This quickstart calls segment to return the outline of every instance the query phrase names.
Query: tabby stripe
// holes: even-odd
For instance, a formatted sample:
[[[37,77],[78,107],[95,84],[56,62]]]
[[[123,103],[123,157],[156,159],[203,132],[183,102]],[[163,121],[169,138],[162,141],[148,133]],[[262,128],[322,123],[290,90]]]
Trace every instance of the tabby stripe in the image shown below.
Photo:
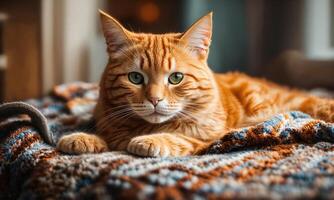
[[[123,76],[127,75],[127,73],[123,73],[115,74],[109,71],[108,74],[109,78],[111,76],[117,76],[115,77]]]
[[[290,94],[288,95],[287,95],[283,101],[284,103],[288,103],[297,97],[296,96],[295,94]]]
[[[127,75],[127,73],[123,73],[125,74],[111,75],[112,74],[107,75],[110,77],[111,76],[116,78],[114,78],[110,79],[112,78],[107,79],[110,83],[110,85],[112,85],[116,82],[119,77]]]
[[[152,49],[152,45],[151,47],[152,43],[152,40],[151,42],[152,38],[150,37],[148,37],[147,40],[148,41],[147,45],[147,49]]]
[[[201,67],[190,63],[189,66],[190,64],[190,66],[202,71],[204,69]]]
[[[145,54],[146,55],[148,62],[148,68],[151,68],[152,66],[152,61],[149,54],[147,50],[146,49]]]
[[[113,69],[117,68],[121,66],[122,66],[123,63],[112,63],[114,64],[110,64],[109,67]],[[110,69],[110,71],[111,71],[111,70]]]
[[[149,55],[151,55],[152,64],[151,68],[155,70],[156,70],[156,59],[157,61],[156,56],[157,56],[156,45],[156,40],[155,42],[156,38],[154,37],[152,37],[152,47],[151,51],[153,53]]]
[[[164,62],[165,60],[167,55],[166,54],[166,50],[167,52],[166,47],[163,39],[162,42],[162,49],[163,53],[161,63],[161,67],[164,66]]]
[[[210,87],[203,87],[199,86],[198,89],[203,90],[210,90],[214,88]]]
[[[200,97],[200,98],[192,100],[196,103],[201,104],[205,104],[212,99],[213,99],[213,96],[209,95],[204,95]],[[201,101],[202,100],[204,101]]]
[[[155,59],[154,60],[154,68],[157,72],[162,65],[160,65],[160,63],[158,62],[159,60],[161,48],[160,50],[160,44],[159,46],[160,41],[158,37],[156,35],[155,40],[155,48],[154,53],[155,51],[154,55]]]
[[[126,93],[116,96],[112,96],[112,100],[117,100],[124,97],[128,95],[129,95],[133,94],[129,92],[127,93]]]
[[[151,128],[151,130],[153,126],[148,127],[144,126],[141,125],[143,124],[137,124],[131,129],[136,130],[136,133],[145,133],[148,131],[144,131],[148,128]]]
[[[185,91],[192,90],[198,90],[196,89],[203,90],[210,90],[213,88],[209,87],[207,88],[199,86],[199,87],[190,88],[186,88],[182,89]]]
[[[112,74],[108,75],[109,79],[109,81],[114,82],[119,78],[122,76],[126,76],[128,74],[127,73],[116,75],[110,75]]]
[[[170,43],[174,43],[176,46],[178,44],[180,40],[175,38],[168,38],[168,40]]]
[[[180,128],[181,124],[182,123],[177,123],[174,127],[174,128],[172,129],[177,130]],[[181,114],[181,118],[185,118],[182,116]]]
[[[252,90],[251,88],[247,87],[244,89],[247,90],[243,93],[242,94],[243,97],[248,97],[249,95],[251,98],[256,90]],[[256,96],[258,96],[257,94]]]
[[[170,71],[172,68],[172,58],[170,58],[172,57],[168,58],[168,67]]]
[[[185,73],[184,75],[192,77],[192,78],[198,82],[202,81],[200,80],[206,80],[204,78],[200,79],[195,76],[191,74]]]
[[[144,66],[144,59],[141,55],[140,57],[140,64],[139,65],[141,70],[143,70]]]
[[[115,128],[113,132],[111,133],[113,134],[110,134],[104,135],[104,139],[110,141],[108,140],[113,140],[113,138],[117,136],[121,136],[121,137],[125,138],[125,136],[128,136],[128,132],[129,128],[127,127],[128,128],[123,128],[119,126],[116,126],[120,124],[114,124]]]
[[[115,133],[111,136],[113,137],[108,137],[108,140],[112,141],[121,140],[127,138],[129,136],[127,132],[119,133],[118,131],[117,134]]]
[[[159,40],[157,36],[155,37],[155,41],[154,45],[155,44],[154,50],[155,54],[154,52],[154,59],[155,57],[154,62],[154,68],[157,72],[159,68],[159,62],[158,64],[159,58],[159,52],[158,54],[159,50],[158,46]]]
[[[124,86],[120,85],[122,86],[116,86],[106,87],[106,89],[111,89],[115,90],[122,89],[130,89],[128,87]]]
[[[192,82],[189,81],[187,82],[185,82],[181,85],[180,86],[181,88],[186,87],[184,88],[188,87],[191,88],[193,86],[193,82],[191,81]]]

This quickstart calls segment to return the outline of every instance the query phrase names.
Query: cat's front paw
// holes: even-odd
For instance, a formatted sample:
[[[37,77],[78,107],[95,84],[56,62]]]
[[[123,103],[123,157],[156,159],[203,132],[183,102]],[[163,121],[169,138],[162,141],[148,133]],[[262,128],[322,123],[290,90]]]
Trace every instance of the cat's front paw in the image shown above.
[[[189,155],[191,150],[191,145],[185,141],[175,136],[168,134],[155,134],[149,135],[139,136],[132,139],[129,143],[127,147],[127,151],[134,154],[141,156],[157,157],[178,156]]]
[[[58,141],[57,145],[57,149],[63,152],[73,154],[94,153],[104,152],[108,150],[107,144],[100,138],[98,136],[84,133],[75,133],[68,135],[64,136]]]

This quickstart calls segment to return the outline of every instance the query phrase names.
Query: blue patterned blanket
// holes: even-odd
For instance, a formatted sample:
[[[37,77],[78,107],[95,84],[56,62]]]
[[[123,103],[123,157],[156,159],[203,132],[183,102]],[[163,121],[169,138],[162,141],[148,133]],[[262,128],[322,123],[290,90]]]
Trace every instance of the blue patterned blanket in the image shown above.
[[[334,199],[334,124],[312,119],[307,115],[300,112],[290,112],[278,115],[267,121],[256,126],[235,130],[214,143],[199,156],[192,156],[172,158],[143,158],[130,155],[124,152],[109,152],[100,154],[72,155],[66,155],[56,151],[54,147],[45,143],[37,131],[26,117],[20,117],[0,120],[0,199],[110,199],[202,199],[241,198],[265,198],[278,199],[287,198],[292,199],[311,198]],[[90,116],[98,95],[96,85],[83,83],[75,83],[56,87],[52,96],[37,100],[26,101],[39,109],[49,120],[49,126],[56,138],[73,130],[94,131],[94,124]]]

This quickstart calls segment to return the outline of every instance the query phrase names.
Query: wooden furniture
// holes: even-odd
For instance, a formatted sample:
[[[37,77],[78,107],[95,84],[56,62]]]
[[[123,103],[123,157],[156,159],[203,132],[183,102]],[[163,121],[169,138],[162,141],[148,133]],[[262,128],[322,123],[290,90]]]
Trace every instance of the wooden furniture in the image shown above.
[[[4,39],[3,35],[4,31],[4,25],[7,18],[7,15],[3,14],[5,13],[0,13],[0,103],[3,99],[4,97],[4,88],[2,88],[4,85],[4,76],[5,68],[7,64],[6,61],[6,57],[4,53]]]
[[[0,101],[11,101],[37,97],[41,95],[41,41],[40,24],[41,2],[40,0],[31,0],[27,1],[13,0],[0,1],[0,13],[5,13],[8,17],[3,28],[3,52],[7,58],[7,65],[0,75],[0,83],[1,81],[0,90],[3,98]]]
[[[271,75],[270,79],[276,80],[278,82],[295,87],[305,88],[309,89],[314,88],[325,88],[329,89],[334,90],[334,60],[330,60],[310,59],[306,58],[300,51],[292,50],[287,50],[282,53],[269,64],[264,68],[268,70],[265,73]]]

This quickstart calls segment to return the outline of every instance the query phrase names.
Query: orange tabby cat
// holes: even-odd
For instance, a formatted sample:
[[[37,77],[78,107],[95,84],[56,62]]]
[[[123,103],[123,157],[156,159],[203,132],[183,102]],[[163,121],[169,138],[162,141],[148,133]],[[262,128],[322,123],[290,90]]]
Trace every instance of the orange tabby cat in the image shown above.
[[[118,22],[104,12],[100,12],[104,34],[108,48],[109,60],[100,82],[100,95],[95,112],[98,130],[96,135],[81,133],[76,133],[62,137],[57,145],[59,150],[70,153],[90,153],[111,150],[125,150],[131,153],[143,156],[170,156],[191,155],[195,154],[215,140],[221,137],[229,130],[234,128],[256,124],[265,120],[278,113],[290,110],[300,110],[313,116],[330,122],[334,122],[334,100],[321,99],[299,91],[294,91],[260,79],[252,78],[246,75],[239,73],[215,74],[208,68],[207,61],[212,32],[212,12],[203,17],[195,23],[184,33],[156,34],[133,33],[127,30]]]

